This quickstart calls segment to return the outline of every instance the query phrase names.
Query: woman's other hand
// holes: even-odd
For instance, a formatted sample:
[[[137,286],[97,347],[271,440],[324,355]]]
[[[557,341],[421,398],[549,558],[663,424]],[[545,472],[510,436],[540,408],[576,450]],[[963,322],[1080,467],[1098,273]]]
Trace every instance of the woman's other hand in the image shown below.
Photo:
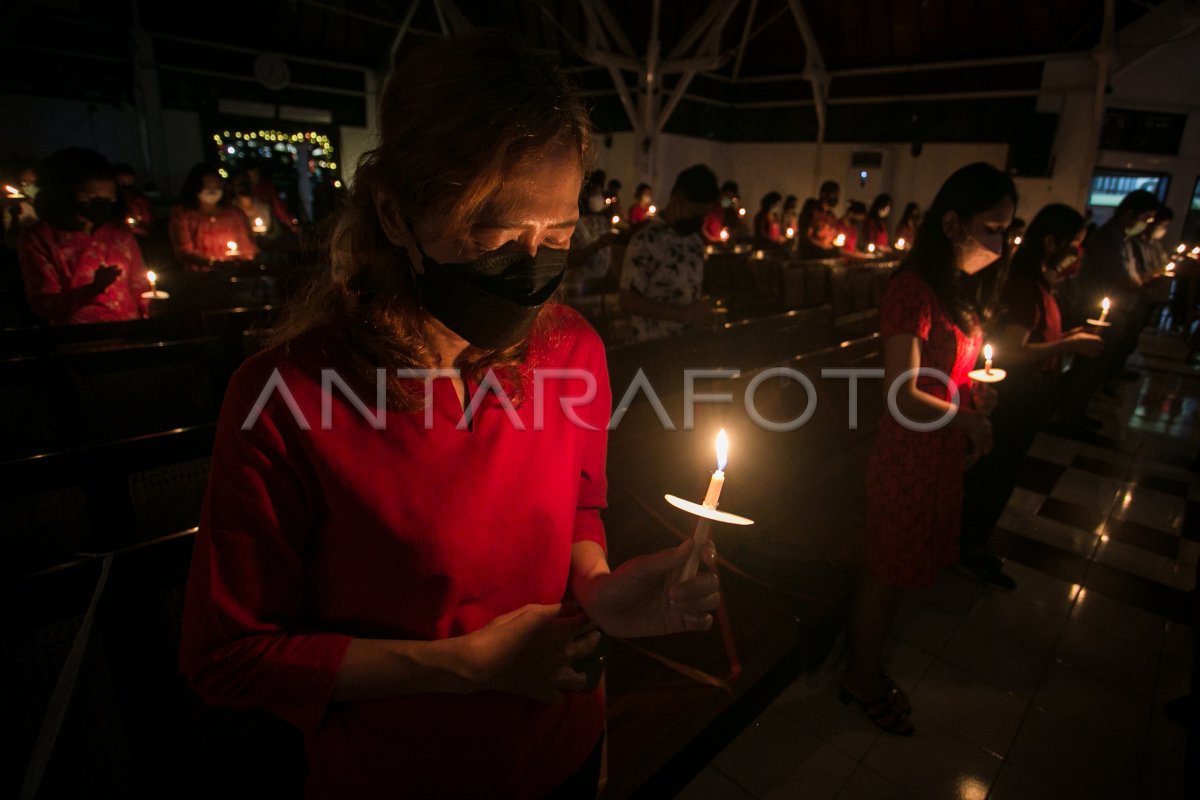
[[[601,635],[594,624],[581,614],[567,617],[561,616],[562,604],[542,605],[530,604],[495,619],[483,628],[468,636],[468,673],[476,689],[506,692],[550,704],[561,703],[564,691],[583,691],[587,684],[587,675],[572,668],[571,662],[588,657],[598,644]]]

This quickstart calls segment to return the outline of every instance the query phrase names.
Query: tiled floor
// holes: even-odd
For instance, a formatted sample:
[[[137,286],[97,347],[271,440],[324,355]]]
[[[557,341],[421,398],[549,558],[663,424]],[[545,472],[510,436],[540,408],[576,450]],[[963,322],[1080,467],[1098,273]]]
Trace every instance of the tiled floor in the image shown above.
[[[1194,637],[1191,600],[1200,548],[1200,478],[1195,461],[1200,440],[1200,367],[1186,359],[1177,341],[1147,334],[1131,363],[1144,377],[1094,401],[1092,411],[1106,426],[1092,443],[1042,434],[1033,445],[1029,467],[992,540],[1019,584],[1015,593],[994,592],[955,570],[946,572],[935,586],[907,598],[898,613],[888,667],[910,694],[918,735],[907,739],[880,734],[859,710],[842,706],[835,697],[842,666],[836,652],[822,671],[800,677],[678,796],[690,800],[725,798],[1036,800],[1043,798],[1181,798],[1186,732],[1163,715],[1164,702],[1187,693]]]

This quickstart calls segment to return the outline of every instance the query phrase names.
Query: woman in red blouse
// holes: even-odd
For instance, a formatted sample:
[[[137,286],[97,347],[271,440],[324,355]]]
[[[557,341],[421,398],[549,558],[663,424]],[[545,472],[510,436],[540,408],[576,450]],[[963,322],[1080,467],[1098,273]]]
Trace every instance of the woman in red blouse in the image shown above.
[[[602,342],[576,311],[546,302],[561,281],[591,139],[586,109],[557,68],[498,34],[479,32],[430,43],[405,57],[381,93],[380,145],[364,158],[330,244],[332,276],[317,281],[280,329],[280,343],[248,360],[232,379],[223,407],[187,594],[180,667],[203,699],[223,705],[266,708],[304,731],[308,767],[306,797],[595,797],[605,716],[603,694],[579,670],[604,632],[626,638],[709,628],[719,597],[712,572],[679,583],[691,544],[632,559],[610,572],[600,511],[606,504],[605,452],[611,400]]]
[[[884,671],[883,648],[900,591],[931,585],[940,569],[957,561],[963,473],[969,458],[979,458],[991,448],[991,429],[983,409],[972,408],[970,372],[981,345],[980,319],[991,305],[985,298],[969,298],[963,279],[995,262],[1002,247],[1004,230],[1015,210],[1016,192],[1011,178],[991,165],[978,163],[958,169],[942,186],[917,237],[917,243],[885,292],[880,313],[884,368],[884,390],[888,403],[868,466],[865,552],[866,574],[857,595],[849,633],[850,655],[840,694],[843,702],[860,704],[877,725],[891,734],[912,735],[907,696]],[[918,375],[918,368],[937,372]]]
[[[877,251],[882,252],[890,249],[890,243],[886,219],[890,214],[892,202],[890,195],[885,193],[877,196],[872,203],[867,212],[862,228],[862,236],[859,242],[860,249],[866,251],[869,244],[874,244]]]
[[[35,204],[40,221],[23,231],[18,243],[18,255],[30,309],[54,325],[104,322],[136,319],[146,316],[149,302],[140,295],[150,289],[138,244],[124,221],[115,218],[118,206],[116,176],[112,166],[101,154],[83,148],[68,148],[52,154],[39,167],[39,186]]]
[[[1085,230],[1083,215],[1068,206],[1056,203],[1043,208],[1028,227],[1022,245],[1015,251],[1002,296],[1002,312],[997,329],[997,351],[1008,374],[1005,381],[997,385],[998,404],[991,418],[995,433],[995,448],[971,468],[965,476],[960,563],[980,579],[1000,588],[1015,589],[1015,582],[1004,573],[1001,560],[987,552],[987,542],[1015,488],[1028,449],[1040,428],[1049,420],[1054,407],[1054,397],[1062,355],[1076,353],[1096,358],[1102,348],[1102,338],[1079,328],[1063,333],[1059,306],[1052,293],[1060,273],[1073,267]]]
[[[635,226],[640,224],[646,220],[652,203],[652,193],[651,186],[645,183],[641,183],[636,186],[634,200],[636,201],[628,208],[627,218],[630,225]]]
[[[249,226],[245,214],[224,203],[224,180],[214,166],[202,163],[192,168],[185,180],[181,191],[182,203],[170,209],[169,231],[176,258],[190,270],[205,272],[222,263],[241,263],[257,257],[258,249],[251,239]]]

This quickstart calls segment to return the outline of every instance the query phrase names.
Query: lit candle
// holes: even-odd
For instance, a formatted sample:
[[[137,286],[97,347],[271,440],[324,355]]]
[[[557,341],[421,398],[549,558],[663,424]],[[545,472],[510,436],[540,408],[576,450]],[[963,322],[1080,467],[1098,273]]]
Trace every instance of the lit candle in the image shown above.
[[[1190,253],[1193,256],[1200,256],[1200,246],[1197,246],[1192,249]]]
[[[846,239],[845,234],[838,234],[834,241],[834,245],[838,247],[844,246]]]
[[[264,221],[261,217],[256,217],[254,221],[253,229],[252,230],[257,233],[262,233],[266,231],[266,227]]]
[[[22,198],[23,196],[19,189],[11,185],[6,184],[4,188],[10,199]],[[1185,246],[1181,245],[1182,249]]]
[[[744,217],[746,213],[746,209],[743,207],[738,209],[738,214],[740,217]]]
[[[1176,251],[1177,253],[1181,254],[1185,253],[1187,249],[1186,244],[1181,243],[1177,246]],[[11,192],[11,187],[7,187]]]
[[[648,208],[647,213],[650,216],[654,216],[657,210],[655,205],[651,204]]]
[[[619,224],[620,220],[620,216],[618,215],[613,215],[611,222],[612,225],[616,225]]]
[[[993,347],[989,344],[985,344],[983,350],[985,362],[984,368],[986,373],[990,374],[992,373],[993,353]]]
[[[127,224],[131,227],[135,226],[137,224],[137,220],[133,217],[128,217],[126,221],[127,221]]]
[[[704,508],[713,509],[717,507],[725,478],[724,473],[728,452],[728,436],[722,428],[716,438],[717,470],[712,473],[710,481],[703,503]],[[708,540],[711,521],[702,517],[697,523],[693,535],[693,549],[680,579],[685,581],[695,576],[698,569],[702,552]]]
[[[786,230],[786,237],[790,239],[794,237],[795,233],[794,228],[789,226]]]
[[[895,246],[897,250],[904,250],[906,247],[906,240],[903,238],[899,238],[896,242]]]
[[[156,283],[157,277],[156,273],[152,270],[148,270],[146,274],[147,279],[150,285],[151,292],[152,294],[156,293]]]
[[[1102,306],[1102,313],[1099,319],[1101,323],[1105,322],[1108,313],[1110,309],[1111,303],[1109,298],[1105,297],[1102,301],[1101,308]]]
[[[729,234],[728,229],[724,228],[720,232],[720,238],[722,242],[727,242],[729,238]]]
[[[873,243],[869,243],[867,248],[868,252],[868,253],[872,253],[872,254],[876,252],[876,245]]]
[[[1018,236],[1014,237],[1013,242],[1014,246],[1018,246],[1021,245],[1022,241],[1022,237],[1021,236]]]
[[[1165,267],[1165,272],[1168,274],[1172,274],[1174,271],[1176,266],[1174,262],[1168,262]]]
[[[227,241],[227,254],[232,256],[237,254],[238,250],[238,246],[236,241]]]
[[[765,252],[762,249],[756,250],[754,256],[756,260],[764,260],[765,256]]]

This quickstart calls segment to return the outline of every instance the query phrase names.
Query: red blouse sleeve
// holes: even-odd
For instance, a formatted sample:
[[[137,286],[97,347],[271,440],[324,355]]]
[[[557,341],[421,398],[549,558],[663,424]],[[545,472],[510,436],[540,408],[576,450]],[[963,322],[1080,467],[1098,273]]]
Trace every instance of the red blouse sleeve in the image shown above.
[[[274,392],[254,425],[247,431],[240,428],[267,381],[272,361],[259,361],[256,368],[242,367],[232,380],[220,415],[209,482],[187,587],[180,668],[198,694],[208,703],[233,707],[262,707],[305,731],[315,729],[326,711],[339,667],[352,637],[347,635],[304,630],[300,614],[303,598],[304,554],[313,519],[304,480],[294,464],[295,442],[286,442],[285,430],[296,425],[278,391]]]
[[[206,260],[193,238],[189,227],[186,222],[186,210],[181,206],[175,206],[170,209],[169,222],[169,234],[176,258],[182,261]]]
[[[56,263],[54,242],[48,225],[41,223],[27,229],[18,240],[18,258],[23,277],[27,301],[34,313],[50,321],[64,320],[78,309],[88,304],[95,295],[89,292],[87,287],[72,287],[69,281],[64,281]]]
[[[932,290],[916,273],[909,270],[901,270],[890,280],[881,303],[880,316],[880,331],[883,338],[898,334],[911,334],[924,341],[928,340],[932,319],[935,300]]]
[[[596,378],[597,394],[593,401],[581,410],[581,418],[593,429],[584,431],[585,440],[572,542],[594,541],[607,551],[605,531],[599,512],[607,506],[606,456],[608,432],[607,428],[611,413],[611,391],[603,344],[595,332],[581,320],[579,322],[587,330],[580,343],[582,366]]]

